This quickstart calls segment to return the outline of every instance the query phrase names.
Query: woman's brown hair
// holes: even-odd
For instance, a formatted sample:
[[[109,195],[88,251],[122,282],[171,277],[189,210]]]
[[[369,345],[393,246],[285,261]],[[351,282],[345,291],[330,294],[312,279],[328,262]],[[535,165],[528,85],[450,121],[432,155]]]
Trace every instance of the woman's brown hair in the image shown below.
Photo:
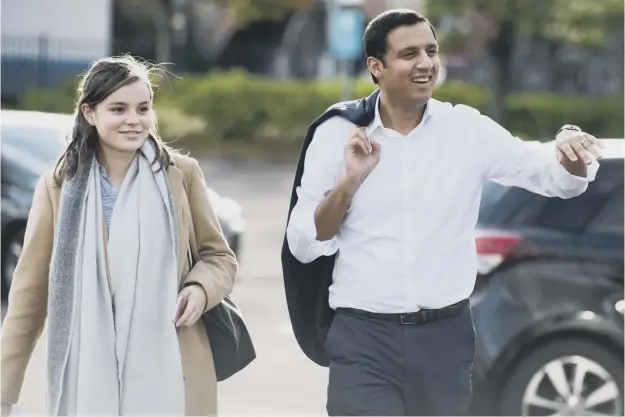
[[[157,67],[144,63],[129,55],[104,58],[93,63],[80,82],[77,91],[75,110],[75,122],[70,137],[70,143],[56,165],[55,178],[57,183],[60,187],[62,182],[75,176],[82,164],[91,162],[94,156],[98,157],[99,151],[99,138],[95,127],[88,123],[81,110],[84,104],[93,108],[120,88],[138,81],[145,81],[151,93],[151,100],[154,96],[154,90],[150,77]],[[171,161],[171,150],[161,139],[158,133],[156,120],[150,130],[148,139],[155,145],[156,157],[154,162],[159,161],[161,169],[168,166]]]

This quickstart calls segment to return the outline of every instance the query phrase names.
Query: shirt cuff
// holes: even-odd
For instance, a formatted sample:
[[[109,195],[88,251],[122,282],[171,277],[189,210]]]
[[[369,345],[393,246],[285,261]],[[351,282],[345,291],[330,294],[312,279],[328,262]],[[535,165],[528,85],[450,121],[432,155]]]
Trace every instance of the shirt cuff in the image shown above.
[[[587,168],[587,172],[585,177],[576,176],[570,173],[558,162],[557,158],[554,157],[555,162],[551,164],[552,169],[552,173],[558,185],[565,190],[573,190],[583,186],[595,180],[596,175],[599,168],[599,163],[594,156],[590,155],[591,163]]]
[[[310,262],[321,256],[329,256],[334,254],[337,250],[338,244],[336,236],[326,241],[321,241],[317,240],[317,231],[314,219],[314,212],[313,215],[305,218],[302,225],[303,229],[302,230],[306,237],[306,241],[310,242],[304,258],[306,262]]]

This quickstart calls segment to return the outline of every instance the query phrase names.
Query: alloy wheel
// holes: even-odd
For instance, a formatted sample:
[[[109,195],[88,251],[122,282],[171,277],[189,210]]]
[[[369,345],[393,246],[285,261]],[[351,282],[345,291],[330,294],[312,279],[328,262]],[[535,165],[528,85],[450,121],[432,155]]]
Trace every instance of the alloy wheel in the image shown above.
[[[539,369],[532,377],[525,391],[522,401],[522,415],[529,416],[545,416],[549,415],[576,416],[609,416],[622,415],[623,409],[623,402],[618,385],[609,372],[596,362],[582,356],[567,356],[552,360]]]

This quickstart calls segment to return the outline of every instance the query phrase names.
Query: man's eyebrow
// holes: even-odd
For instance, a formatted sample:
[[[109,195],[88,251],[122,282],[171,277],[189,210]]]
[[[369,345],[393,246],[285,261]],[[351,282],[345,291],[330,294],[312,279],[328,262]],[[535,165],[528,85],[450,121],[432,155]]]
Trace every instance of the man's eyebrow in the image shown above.
[[[403,53],[410,51],[415,51],[421,49],[420,47],[416,46],[411,46],[404,48],[399,51],[400,54]],[[431,44],[427,44],[423,49],[430,49],[435,48],[433,49],[438,49],[438,44],[434,43],[429,43]]]

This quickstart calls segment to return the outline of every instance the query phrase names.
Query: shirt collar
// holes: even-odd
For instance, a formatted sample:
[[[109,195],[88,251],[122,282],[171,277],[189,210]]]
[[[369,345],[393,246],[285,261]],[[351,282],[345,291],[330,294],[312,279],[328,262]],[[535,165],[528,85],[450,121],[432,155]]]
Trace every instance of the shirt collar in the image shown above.
[[[380,115],[380,96],[379,94],[376,100],[375,111],[375,115],[373,121],[369,124],[365,130],[366,135],[369,136],[379,128],[384,128]],[[422,123],[434,114],[436,114],[437,100],[430,98],[427,103],[422,120]]]

